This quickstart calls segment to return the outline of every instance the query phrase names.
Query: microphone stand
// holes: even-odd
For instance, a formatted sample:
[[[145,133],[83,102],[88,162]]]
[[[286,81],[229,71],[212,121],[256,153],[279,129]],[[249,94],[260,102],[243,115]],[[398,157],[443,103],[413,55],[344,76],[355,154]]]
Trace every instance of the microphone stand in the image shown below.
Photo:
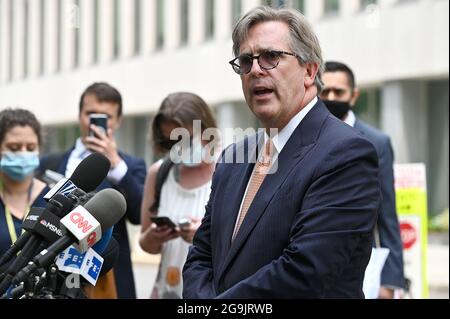
[[[47,269],[46,274],[47,274],[46,278],[45,285],[42,287],[41,292],[38,298],[41,299],[60,299],[56,296],[55,298],[54,294],[57,288],[57,281],[58,269],[56,265],[55,264],[51,264]]]

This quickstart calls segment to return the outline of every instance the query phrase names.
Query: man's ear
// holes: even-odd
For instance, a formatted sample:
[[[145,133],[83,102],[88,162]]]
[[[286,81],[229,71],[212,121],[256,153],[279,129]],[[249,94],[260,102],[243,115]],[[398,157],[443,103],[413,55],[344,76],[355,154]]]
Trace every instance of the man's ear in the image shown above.
[[[315,79],[317,75],[318,71],[318,67],[317,63],[309,63],[304,67],[306,67],[306,71],[304,77],[305,88],[306,86],[307,88],[313,85],[314,85]]]
[[[353,107],[356,103],[360,95],[360,91],[358,87],[357,89],[356,86],[353,91],[351,100],[350,101],[350,105]]]
[[[115,129],[116,130],[120,127],[122,120],[123,117],[121,116],[119,117],[118,118]]]

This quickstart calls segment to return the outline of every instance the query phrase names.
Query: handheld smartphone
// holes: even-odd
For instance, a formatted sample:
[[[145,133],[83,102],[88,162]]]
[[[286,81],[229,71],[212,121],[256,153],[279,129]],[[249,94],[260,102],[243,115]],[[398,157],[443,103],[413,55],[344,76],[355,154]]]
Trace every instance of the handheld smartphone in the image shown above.
[[[176,228],[176,224],[169,218],[165,216],[154,216],[150,217],[151,221],[160,227],[163,226],[169,226],[169,227],[174,229]]]
[[[95,114],[90,114],[90,125],[92,124],[96,126],[102,130],[102,133],[106,135],[107,133],[107,121],[108,119],[106,114],[94,113]],[[89,130],[89,136],[95,136],[95,133],[91,130]]]

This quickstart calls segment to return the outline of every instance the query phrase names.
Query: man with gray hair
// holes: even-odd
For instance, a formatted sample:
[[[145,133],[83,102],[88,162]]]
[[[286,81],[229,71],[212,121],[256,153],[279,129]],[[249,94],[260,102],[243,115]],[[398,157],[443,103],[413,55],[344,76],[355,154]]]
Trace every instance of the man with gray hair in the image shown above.
[[[318,96],[322,84],[320,80],[323,64],[320,45],[311,27],[302,14],[295,10],[257,7],[241,18],[233,31],[233,48],[236,58],[229,62],[240,76],[244,95],[251,110],[264,126],[266,133],[251,137],[229,147],[225,152],[240,153],[244,148],[250,156],[257,154],[258,162],[233,163],[219,162],[213,178],[211,194],[202,223],[195,236],[183,272],[184,287],[183,294],[184,298],[364,298],[362,287],[365,269],[370,257],[373,232],[380,200],[377,155],[372,144],[350,127],[332,116]],[[275,128],[277,135],[267,134]]]

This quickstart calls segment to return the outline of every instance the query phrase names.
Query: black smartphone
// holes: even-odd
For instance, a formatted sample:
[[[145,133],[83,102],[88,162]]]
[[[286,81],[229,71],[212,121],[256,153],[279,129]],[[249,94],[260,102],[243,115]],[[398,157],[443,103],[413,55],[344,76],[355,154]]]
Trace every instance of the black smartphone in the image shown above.
[[[92,125],[92,124],[96,126],[101,130],[102,130],[102,133],[106,135],[107,133],[107,121],[108,119],[106,114],[95,113],[89,115],[90,119],[90,125]],[[91,130],[89,130],[89,136],[95,136],[95,133]]]
[[[151,218],[150,216],[151,221],[160,227],[163,226],[168,226],[173,229],[176,228],[176,224],[169,218],[165,216],[152,216]]]

